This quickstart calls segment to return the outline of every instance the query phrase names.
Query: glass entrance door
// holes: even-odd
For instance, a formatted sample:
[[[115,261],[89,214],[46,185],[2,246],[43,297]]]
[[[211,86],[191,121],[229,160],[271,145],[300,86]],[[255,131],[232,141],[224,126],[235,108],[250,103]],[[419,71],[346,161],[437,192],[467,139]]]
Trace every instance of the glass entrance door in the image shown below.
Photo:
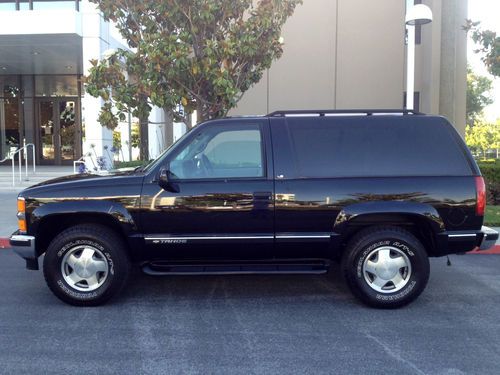
[[[55,133],[54,106],[54,101],[43,101],[39,103],[40,135],[40,145],[39,149],[41,153],[40,158],[40,163],[49,163],[53,164],[55,161],[55,138],[54,131]]]
[[[62,163],[66,162],[67,163],[77,159],[75,150],[77,129],[76,128],[76,120],[75,101],[63,100],[59,100],[58,103],[59,137],[59,142],[60,158]]]
[[[76,100],[70,99],[55,98],[47,100],[40,100],[38,105],[39,113],[39,155],[41,164],[71,164],[73,160],[77,160],[77,154],[76,149],[78,133],[76,110]]]

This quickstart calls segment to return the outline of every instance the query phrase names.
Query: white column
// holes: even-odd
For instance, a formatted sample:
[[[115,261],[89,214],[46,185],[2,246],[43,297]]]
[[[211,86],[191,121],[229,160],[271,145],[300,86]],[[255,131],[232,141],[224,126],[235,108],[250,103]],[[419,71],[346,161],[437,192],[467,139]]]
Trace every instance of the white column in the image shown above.
[[[406,88],[406,109],[410,110],[414,110],[414,91],[415,69],[415,26],[407,25],[407,65]]]
[[[111,150],[113,143],[112,130],[108,129],[100,124],[98,120],[99,113],[103,103],[102,99],[93,97],[86,93],[82,99],[82,122],[85,128],[85,140],[82,146],[82,151],[84,155],[91,151],[95,163],[96,156],[103,156],[107,161],[107,165],[110,167],[112,155]],[[103,20],[95,5],[86,1],[82,1],[81,5],[83,42],[82,49],[84,75],[88,75],[91,66],[90,59],[101,59],[103,52],[109,49],[108,35],[107,30],[108,25]],[[91,169],[94,165],[89,159],[86,164]],[[108,151],[104,150],[107,145]]]

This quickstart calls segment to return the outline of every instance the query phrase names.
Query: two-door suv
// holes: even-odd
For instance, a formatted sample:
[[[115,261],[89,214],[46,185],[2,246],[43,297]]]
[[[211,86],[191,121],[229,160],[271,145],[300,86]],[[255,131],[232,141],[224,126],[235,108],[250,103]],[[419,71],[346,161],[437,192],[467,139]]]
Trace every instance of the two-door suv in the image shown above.
[[[125,286],[132,264],[139,264],[148,275],[164,275],[325,273],[332,260],[341,260],[341,270],[352,292],[366,304],[378,307],[398,307],[413,301],[425,288],[429,275],[429,258],[491,247],[498,238],[498,233],[482,225],[486,199],[484,182],[477,165],[461,138],[445,118],[397,110],[357,111],[278,111],[262,117],[230,118],[208,121],[195,127],[150,164],[132,171],[120,171],[106,175],[74,175],[49,181],[26,189],[18,197],[19,230],[9,239],[14,250],[26,260],[27,268],[38,269],[38,258],[44,254],[43,269],[48,286],[61,300],[74,305],[101,305]]]

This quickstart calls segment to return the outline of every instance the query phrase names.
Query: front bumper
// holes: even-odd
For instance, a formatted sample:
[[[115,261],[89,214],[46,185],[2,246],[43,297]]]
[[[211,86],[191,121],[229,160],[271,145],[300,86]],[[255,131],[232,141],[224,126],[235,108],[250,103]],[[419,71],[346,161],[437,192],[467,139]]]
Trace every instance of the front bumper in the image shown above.
[[[26,235],[20,235],[18,230],[16,232],[12,234],[9,240],[11,246],[14,252],[15,252],[24,259],[26,260],[26,267],[31,270],[39,270],[38,257],[35,246],[35,237]]]

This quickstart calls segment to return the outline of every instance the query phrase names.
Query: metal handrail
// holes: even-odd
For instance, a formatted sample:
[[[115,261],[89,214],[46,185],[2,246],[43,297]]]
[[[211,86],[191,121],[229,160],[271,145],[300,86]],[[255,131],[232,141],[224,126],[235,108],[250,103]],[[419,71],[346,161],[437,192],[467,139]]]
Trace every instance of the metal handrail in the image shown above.
[[[22,182],[22,159],[24,158],[26,159],[25,172],[26,180],[28,177],[28,148],[32,146],[33,168],[33,175],[36,171],[35,146],[33,143],[28,143],[11,154],[10,157],[12,161],[12,186],[15,186],[15,156],[17,153],[19,164],[19,181]]]

